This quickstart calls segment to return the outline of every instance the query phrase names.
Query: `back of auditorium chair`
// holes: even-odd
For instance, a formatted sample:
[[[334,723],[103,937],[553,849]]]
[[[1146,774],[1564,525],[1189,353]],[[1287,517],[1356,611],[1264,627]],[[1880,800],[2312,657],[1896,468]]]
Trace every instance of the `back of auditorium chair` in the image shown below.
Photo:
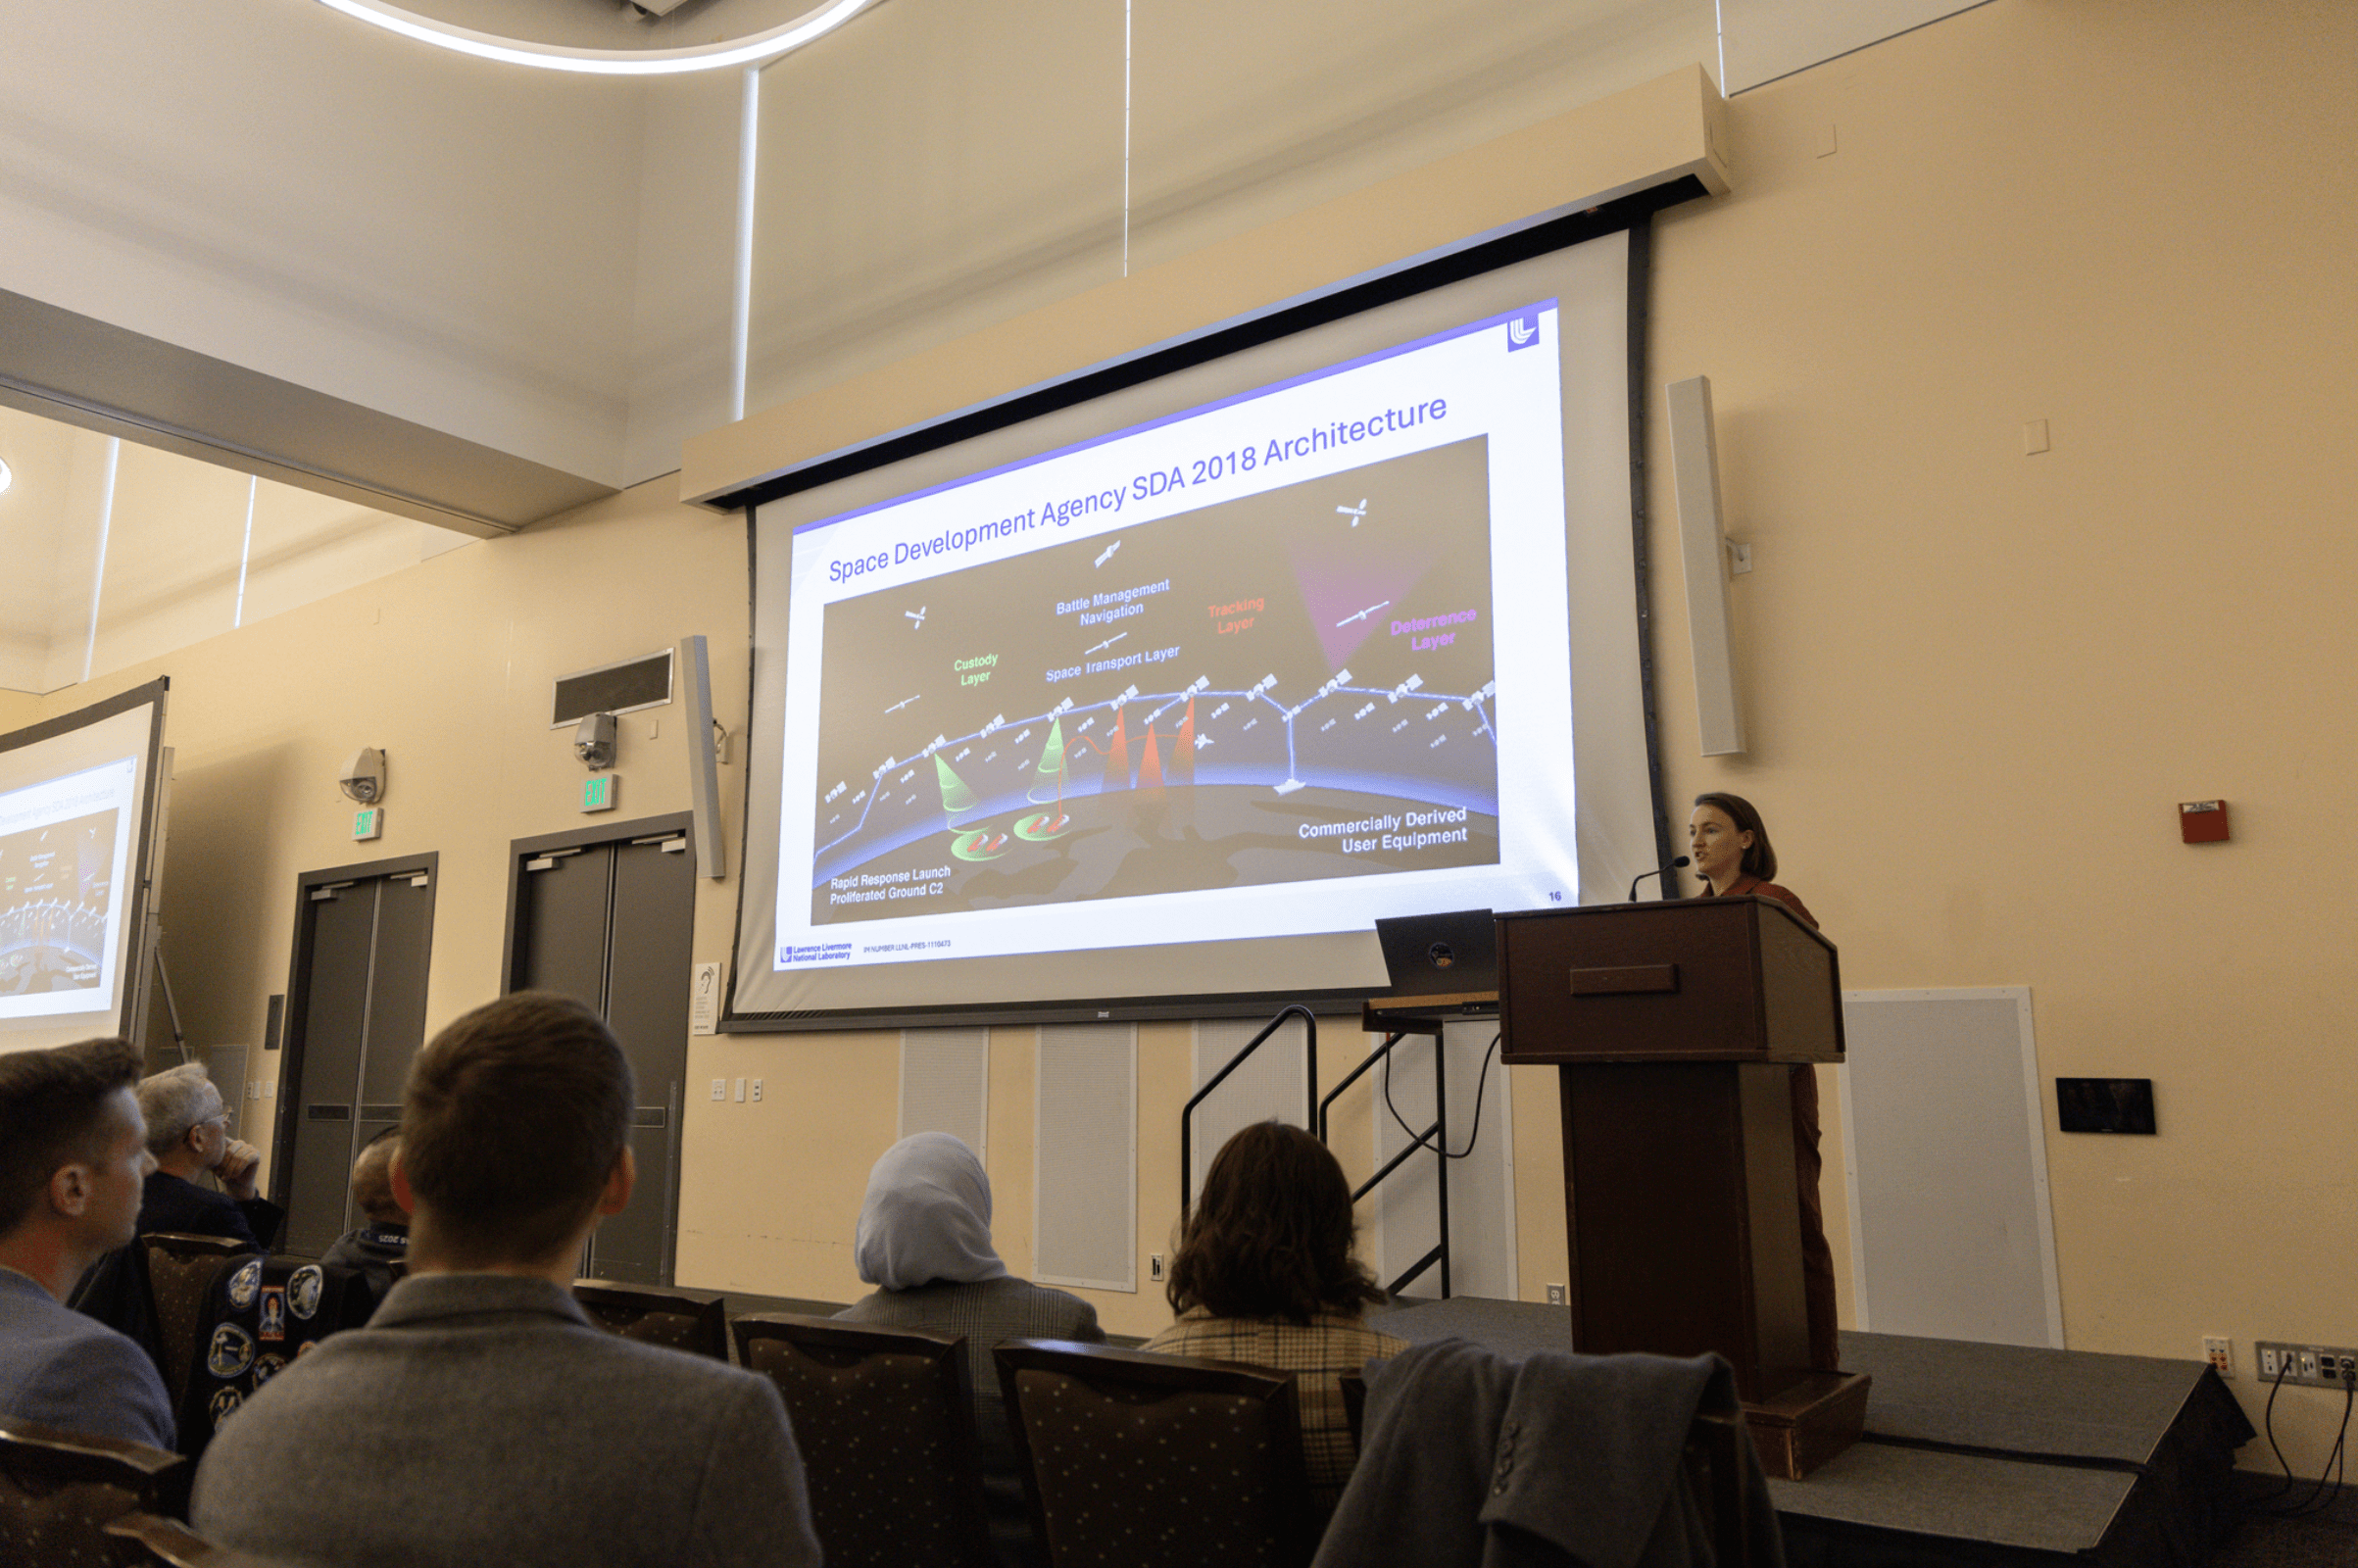
[[[210,1326],[209,1314],[228,1259],[259,1258],[261,1254],[238,1241],[217,1237],[157,1233],[138,1239],[144,1250],[161,1370],[175,1406],[184,1400]]]
[[[571,1294],[590,1320],[620,1337],[726,1360],[729,1352],[725,1298],[667,1288],[577,1279]]]
[[[184,1511],[192,1464],[180,1455],[123,1440],[69,1431],[0,1414],[0,1563],[35,1565],[64,1564],[117,1565],[142,1563],[137,1546],[110,1539],[104,1532],[109,1522],[138,1511]]]
[[[191,1458],[200,1457],[216,1432],[270,1378],[333,1334],[364,1324],[375,1305],[362,1271],[297,1257],[249,1255],[224,1261],[213,1280],[202,1317],[204,1333],[186,1372],[186,1391],[178,1401],[177,1430],[180,1446]]]
[[[277,1568],[278,1561],[210,1544],[178,1521],[148,1513],[131,1513],[113,1520],[104,1527],[106,1536],[127,1543],[135,1554],[125,1560],[142,1568]]]
[[[1053,1568],[1116,1561],[1138,1568],[1190,1568],[1212,1562],[1227,1568],[1296,1568],[1313,1555],[1317,1530],[1302,1460],[1296,1390],[1292,1375],[1250,1365],[1051,1341],[1011,1341],[994,1351],[1041,1538]]]
[[[989,1529],[976,1448],[966,1343],[961,1337],[790,1314],[748,1314],[732,1321],[740,1365],[770,1377],[783,1396],[806,1471],[813,1524],[829,1568],[992,1568]]]

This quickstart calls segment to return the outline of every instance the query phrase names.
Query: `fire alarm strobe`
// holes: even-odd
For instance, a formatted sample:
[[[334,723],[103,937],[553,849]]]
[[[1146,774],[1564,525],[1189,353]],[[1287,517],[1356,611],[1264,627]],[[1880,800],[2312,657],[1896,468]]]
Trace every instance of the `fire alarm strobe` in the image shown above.
[[[2181,803],[2179,808],[2183,842],[2189,844],[2225,842],[2230,838],[2228,804],[2222,800]]]

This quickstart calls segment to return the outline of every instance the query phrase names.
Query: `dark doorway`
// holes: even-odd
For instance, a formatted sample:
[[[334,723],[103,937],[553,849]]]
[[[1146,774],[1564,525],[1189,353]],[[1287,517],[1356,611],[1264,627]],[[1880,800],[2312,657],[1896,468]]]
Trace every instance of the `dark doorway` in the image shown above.
[[[406,1075],[422,1042],[438,856],[431,854],[305,873],[298,878],[298,906],[270,1197],[288,1210],[284,1247],[290,1252],[314,1257],[359,1221],[350,1212],[349,1170],[361,1145],[398,1122]]]
[[[694,906],[694,867],[688,812],[525,840],[512,844],[505,990],[550,990],[577,998],[604,1015],[630,1059],[639,1094],[630,1140],[639,1173],[636,1194],[626,1210],[606,1220],[594,1235],[584,1270],[592,1278],[668,1285],[673,1278]]]

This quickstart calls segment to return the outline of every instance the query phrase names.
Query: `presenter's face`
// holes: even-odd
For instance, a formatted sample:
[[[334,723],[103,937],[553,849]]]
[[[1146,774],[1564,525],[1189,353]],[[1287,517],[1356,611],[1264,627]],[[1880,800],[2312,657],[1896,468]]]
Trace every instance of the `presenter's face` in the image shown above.
[[[1696,870],[1718,892],[1740,878],[1743,856],[1752,843],[1753,834],[1739,830],[1730,815],[1712,806],[1699,806],[1694,809],[1690,823],[1690,853]]]

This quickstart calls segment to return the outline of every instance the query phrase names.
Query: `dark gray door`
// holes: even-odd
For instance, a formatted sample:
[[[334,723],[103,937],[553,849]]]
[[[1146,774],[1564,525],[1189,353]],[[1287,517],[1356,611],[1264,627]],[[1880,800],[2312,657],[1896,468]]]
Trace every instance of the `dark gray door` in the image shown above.
[[[432,918],[432,867],[410,862],[388,871],[372,866],[310,874],[300,880],[295,970],[290,982],[290,1027],[272,1197],[287,1208],[286,1250],[314,1257],[357,1222],[349,1202],[349,1170],[358,1150],[378,1132],[397,1123],[405,1077],[422,1040]]]
[[[551,990],[575,997],[605,1015],[631,1063],[638,1093],[631,1138],[639,1184],[629,1207],[600,1225],[584,1267],[590,1276],[638,1283],[670,1284],[673,1265],[694,893],[693,863],[684,827],[643,822],[631,837],[596,842],[520,844],[512,921],[511,988]]]

